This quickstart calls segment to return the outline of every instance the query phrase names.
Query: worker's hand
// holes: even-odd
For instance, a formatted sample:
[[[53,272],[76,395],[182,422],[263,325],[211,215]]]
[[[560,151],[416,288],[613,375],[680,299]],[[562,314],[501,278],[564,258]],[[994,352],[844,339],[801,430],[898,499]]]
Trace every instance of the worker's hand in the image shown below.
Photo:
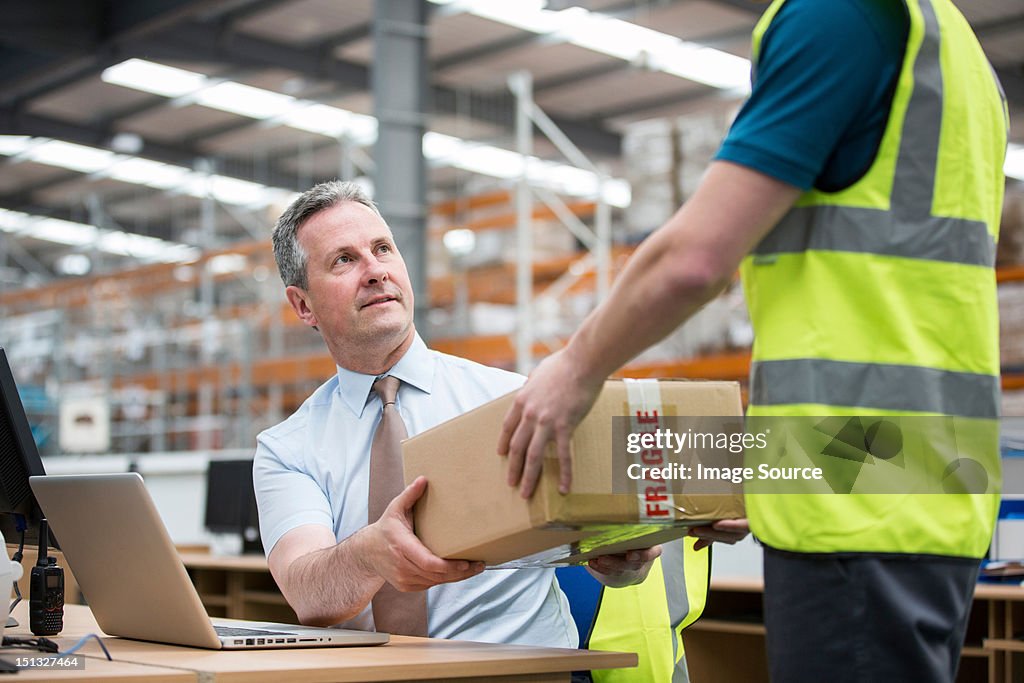
[[[602,381],[586,381],[576,373],[572,361],[563,349],[544,359],[530,375],[525,385],[521,388],[505,418],[498,443],[498,455],[508,455],[507,482],[510,486],[519,485],[522,498],[529,498],[534,491],[541,472],[547,443],[555,441],[560,468],[559,491],[564,494],[569,492],[572,477],[570,453],[570,444],[572,432],[591,408],[602,386]]]
[[[645,580],[655,559],[661,555],[662,550],[661,545],[645,549],[632,550],[625,553],[599,556],[589,561],[587,565],[588,569],[593,576],[605,586],[615,588],[638,584]]]
[[[401,492],[388,506],[379,520],[367,526],[366,530],[371,536],[369,560],[375,572],[400,591],[406,592],[423,590],[439,584],[460,581],[478,574],[484,569],[484,563],[459,560],[446,560],[435,555],[427,549],[413,533],[413,506],[426,490],[428,480],[421,476]]]
[[[696,551],[708,546],[715,542],[723,542],[732,545],[746,537],[750,533],[749,524],[746,518],[718,520],[710,525],[691,527],[687,535],[699,538],[694,545]]]

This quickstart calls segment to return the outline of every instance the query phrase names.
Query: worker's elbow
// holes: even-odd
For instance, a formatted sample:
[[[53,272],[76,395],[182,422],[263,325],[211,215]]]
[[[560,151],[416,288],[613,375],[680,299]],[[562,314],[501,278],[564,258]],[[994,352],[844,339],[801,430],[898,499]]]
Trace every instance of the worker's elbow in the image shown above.
[[[334,618],[320,610],[314,610],[298,605],[292,605],[300,624],[307,626],[320,627],[328,627],[346,620],[343,618]]]
[[[327,605],[293,583],[279,581],[278,583],[285,600],[295,613],[299,623],[306,626],[327,627],[344,621],[348,617],[332,613],[326,609]]]
[[[671,276],[666,284],[672,300],[684,300],[704,302],[710,300],[724,289],[732,279],[733,273],[732,269],[721,266],[719,261],[709,256],[692,255],[683,259],[678,268],[674,269]]]

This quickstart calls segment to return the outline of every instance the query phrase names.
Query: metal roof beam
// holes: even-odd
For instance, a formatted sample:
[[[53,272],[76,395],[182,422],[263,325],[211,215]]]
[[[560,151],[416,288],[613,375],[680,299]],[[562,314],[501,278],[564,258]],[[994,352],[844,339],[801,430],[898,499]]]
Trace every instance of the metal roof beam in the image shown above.
[[[527,32],[510,38],[459,51],[453,54],[434,60],[431,64],[431,70],[436,73],[454,67],[494,57],[504,53],[530,45],[551,41],[550,37]]]
[[[685,104],[696,100],[714,97],[716,93],[720,95],[722,91],[706,88],[702,88],[698,90],[690,90],[677,94],[635,101],[623,106],[600,111],[597,115],[605,119],[609,119],[632,115],[669,106]]]
[[[584,81],[601,77],[633,67],[630,63],[623,60],[615,60],[609,64],[603,64],[583,71],[575,71],[541,80],[536,82],[533,89],[535,95],[568,86],[576,85]]]
[[[20,104],[75,82],[123,59],[122,43],[142,40],[171,26],[225,4],[231,0],[113,0],[73,3],[24,2],[20,0],[0,0],[0,12],[5,19],[5,30],[0,41],[9,45],[20,39],[19,30],[10,28],[10,16],[21,17],[23,27],[34,23],[44,26],[61,26],[59,30],[48,38],[46,32],[34,48],[38,54],[39,45],[53,45],[53,56],[33,69],[10,71],[11,77],[0,78],[0,106]],[[52,15],[54,10],[64,17],[56,22]],[[30,41],[34,31],[25,29]]]

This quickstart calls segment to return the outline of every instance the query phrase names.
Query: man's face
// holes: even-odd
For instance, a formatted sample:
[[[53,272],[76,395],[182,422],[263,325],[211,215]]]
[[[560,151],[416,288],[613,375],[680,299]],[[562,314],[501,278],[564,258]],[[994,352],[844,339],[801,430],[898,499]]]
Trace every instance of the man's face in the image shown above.
[[[413,330],[414,296],[406,267],[386,223],[369,208],[356,202],[343,202],[310,217],[299,229],[296,237],[307,255],[308,289],[302,297],[306,310],[295,308],[305,323],[318,326],[331,350],[356,344],[389,352],[409,338]],[[303,291],[289,286],[289,298],[296,307],[295,295]]]

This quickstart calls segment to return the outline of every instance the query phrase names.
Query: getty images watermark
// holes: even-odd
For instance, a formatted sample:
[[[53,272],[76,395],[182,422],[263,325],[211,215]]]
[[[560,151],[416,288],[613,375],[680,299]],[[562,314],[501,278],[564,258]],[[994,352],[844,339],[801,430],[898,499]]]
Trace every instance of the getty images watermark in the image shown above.
[[[914,494],[997,493],[1001,484],[999,426],[998,421],[941,416],[745,417],[690,417],[649,415],[612,418],[613,493],[630,493],[659,490],[669,493],[703,494],[754,493],[845,494],[856,493]]]

